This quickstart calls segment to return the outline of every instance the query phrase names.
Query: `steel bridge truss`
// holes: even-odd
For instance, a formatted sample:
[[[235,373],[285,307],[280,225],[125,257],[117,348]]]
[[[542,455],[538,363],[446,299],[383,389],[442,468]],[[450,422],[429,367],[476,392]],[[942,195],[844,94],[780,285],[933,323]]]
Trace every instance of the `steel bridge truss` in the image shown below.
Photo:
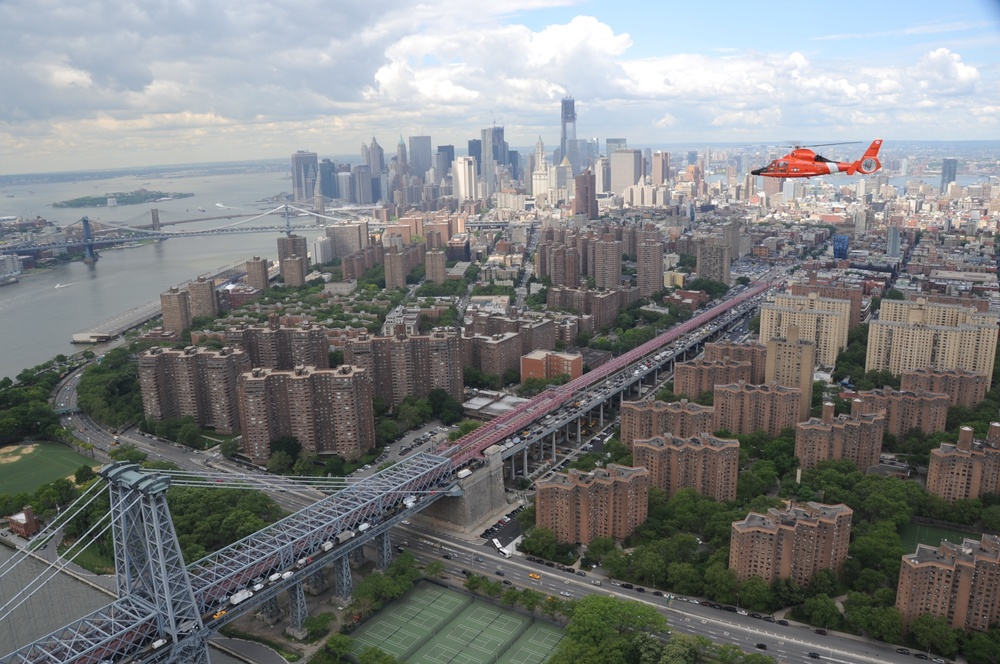
[[[415,509],[421,509],[453,490],[451,459],[419,453],[188,566],[184,566],[165,499],[170,477],[141,471],[135,464],[117,462],[99,471],[109,481],[119,599],[114,602],[0,659],[0,664],[92,664],[103,661],[166,662],[208,664],[207,639],[213,630],[259,605],[271,603],[281,591],[289,591],[292,626],[300,629],[306,616],[302,582],[323,566],[309,567],[313,561],[333,563],[336,588],[341,595],[351,594],[351,580],[347,556],[374,537],[379,560],[383,563],[389,545],[388,530]],[[228,600],[236,592],[276,571],[293,572],[239,605],[230,607]],[[336,535],[368,523],[366,531],[324,551],[324,543],[336,542]],[[224,605],[231,610],[212,613]]]

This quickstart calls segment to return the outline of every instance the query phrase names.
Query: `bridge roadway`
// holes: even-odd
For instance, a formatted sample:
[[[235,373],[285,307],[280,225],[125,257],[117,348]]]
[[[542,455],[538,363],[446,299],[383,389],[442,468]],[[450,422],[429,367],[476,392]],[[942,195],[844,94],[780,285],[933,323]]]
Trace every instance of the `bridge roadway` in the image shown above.
[[[391,556],[386,535],[391,528],[442,497],[454,494],[457,487],[453,484],[451,460],[430,454],[419,454],[402,461],[187,566],[186,570],[204,630],[215,630],[318,573],[329,564],[346,562],[346,556],[379,537],[386,556]],[[38,640],[0,658],[0,664],[85,664],[164,661],[171,650],[190,640],[202,640],[205,634],[200,625],[182,624],[171,635],[167,619],[141,592],[132,592],[110,604]],[[262,581],[267,586],[236,605],[229,605],[229,597]],[[347,579],[338,579],[338,593],[350,595],[349,569]],[[337,535],[348,530],[359,534],[338,544]],[[403,500],[410,495],[417,499],[411,507],[405,507]],[[268,577],[281,572],[281,579],[267,584]],[[336,543],[330,551],[322,551],[325,542]],[[165,638],[167,642],[157,648],[152,645]],[[369,524],[363,533],[358,533],[359,526]]]
[[[519,437],[524,430],[532,430],[536,422],[568,404],[579,400],[579,395],[590,388],[606,381],[615,374],[643,360],[655,358],[657,354],[679,339],[747,303],[771,288],[771,283],[763,282],[752,286],[735,298],[723,302],[592,371],[557,388],[546,390],[526,403],[494,419],[458,440],[444,453],[452,457],[455,468],[460,468],[471,460],[480,458],[486,448],[504,442],[507,438]],[[505,459],[524,449],[555,429],[554,424],[545,430],[529,434],[528,439],[504,450],[502,455]],[[638,379],[653,370],[654,365],[641,370]],[[658,364],[666,363],[667,359],[661,359]],[[603,395],[600,400],[606,399],[608,395]]]

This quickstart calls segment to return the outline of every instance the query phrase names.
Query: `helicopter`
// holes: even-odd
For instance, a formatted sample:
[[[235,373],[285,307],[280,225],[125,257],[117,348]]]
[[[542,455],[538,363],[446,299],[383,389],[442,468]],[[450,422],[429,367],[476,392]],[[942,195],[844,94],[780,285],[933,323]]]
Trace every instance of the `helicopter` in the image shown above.
[[[752,175],[779,178],[798,178],[840,173],[851,175],[858,173],[866,175],[873,173],[881,168],[881,164],[877,157],[883,139],[875,139],[859,160],[852,162],[839,162],[828,159],[805,147],[797,147],[788,154],[770,162],[767,166],[750,171]],[[835,143],[823,145],[838,145]]]

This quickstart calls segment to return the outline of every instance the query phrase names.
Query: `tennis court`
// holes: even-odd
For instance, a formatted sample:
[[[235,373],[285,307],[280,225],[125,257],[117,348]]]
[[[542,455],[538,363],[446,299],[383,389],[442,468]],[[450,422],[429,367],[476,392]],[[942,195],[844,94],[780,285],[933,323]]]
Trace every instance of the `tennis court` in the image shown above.
[[[530,617],[492,605],[459,592],[423,582],[405,596],[377,614],[352,635],[356,642],[355,654],[370,645],[378,647],[403,662],[414,664],[492,664],[499,661],[508,664],[540,664],[549,658],[562,637],[562,630],[550,625],[536,622]]]

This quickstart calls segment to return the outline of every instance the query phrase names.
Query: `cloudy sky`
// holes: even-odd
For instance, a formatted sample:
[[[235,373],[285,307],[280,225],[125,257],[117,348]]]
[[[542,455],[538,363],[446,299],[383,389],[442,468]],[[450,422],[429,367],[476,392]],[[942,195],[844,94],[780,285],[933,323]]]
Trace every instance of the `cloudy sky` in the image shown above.
[[[995,0],[858,0],[681,2],[657,0],[324,0],[0,0],[0,174],[280,157],[305,148],[325,156],[354,155],[373,136],[390,149],[401,135],[431,134],[434,144],[463,145],[483,127],[503,123],[511,146],[531,146],[539,134],[550,147],[559,140],[559,100],[568,94],[577,99],[578,137],[622,136],[636,147],[682,143],[867,140],[1000,139],[1000,3]]]

